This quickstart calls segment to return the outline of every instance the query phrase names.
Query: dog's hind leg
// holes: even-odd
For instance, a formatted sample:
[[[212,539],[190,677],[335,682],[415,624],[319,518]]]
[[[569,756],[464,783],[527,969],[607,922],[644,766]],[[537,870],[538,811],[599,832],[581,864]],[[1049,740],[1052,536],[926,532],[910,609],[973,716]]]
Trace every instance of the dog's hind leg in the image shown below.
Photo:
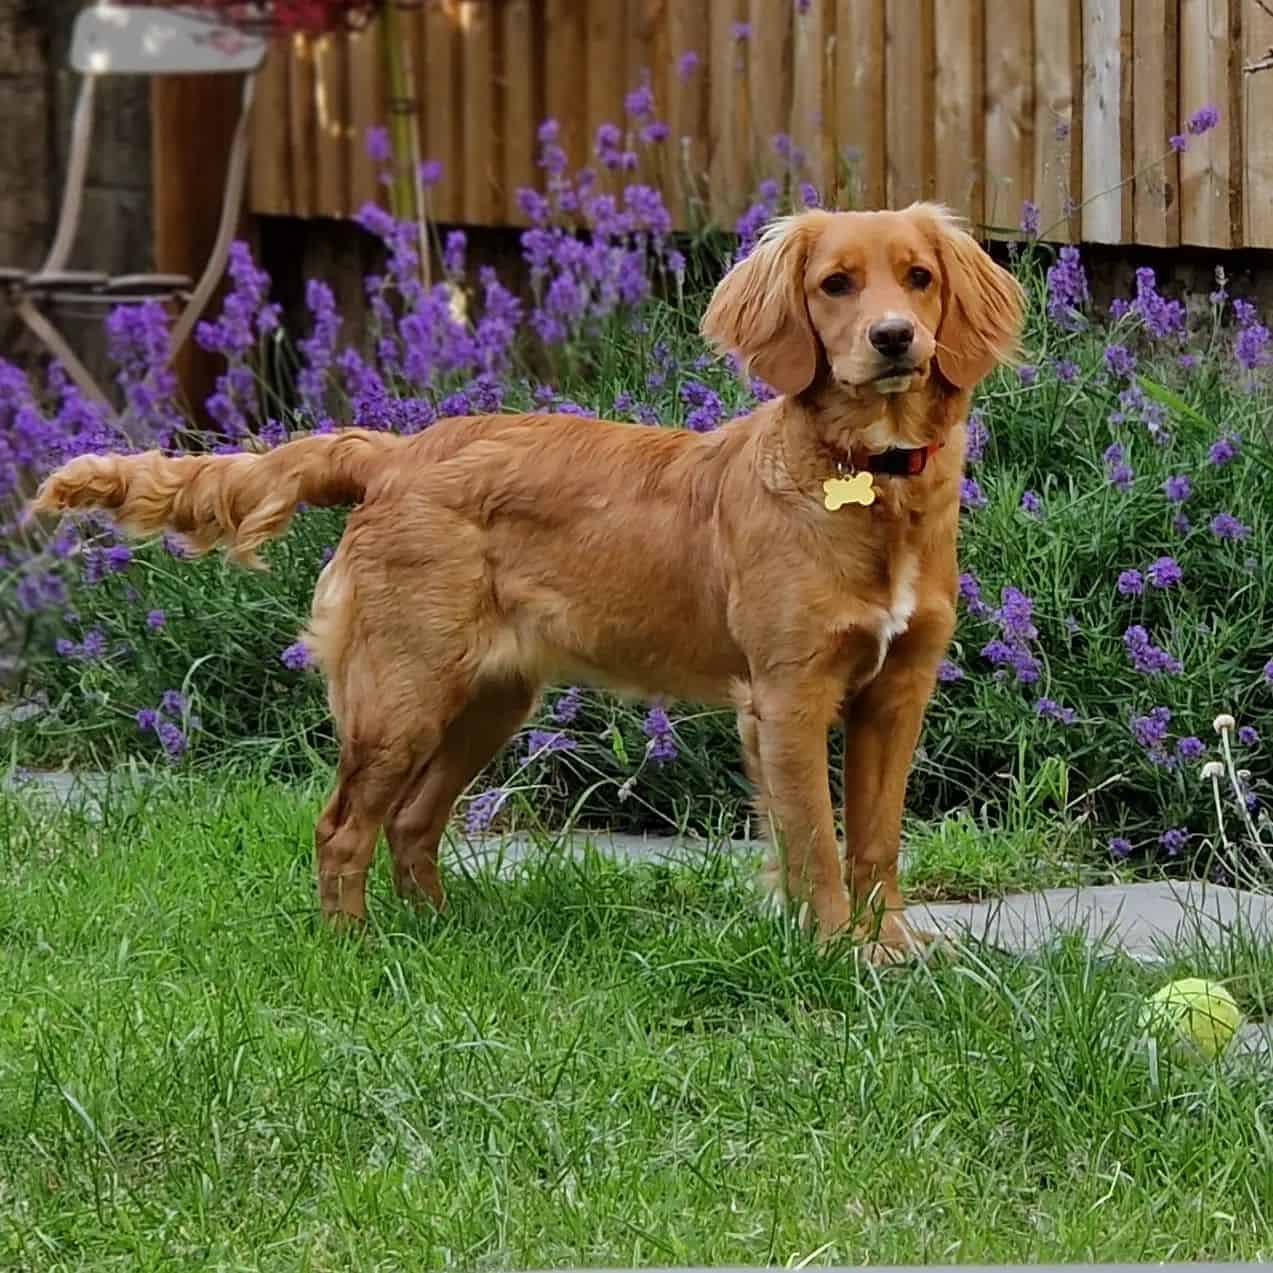
[[[422,770],[417,770],[398,795],[384,825],[393,860],[395,885],[400,895],[411,900],[427,901],[440,910],[446,901],[438,866],[438,848],[455,800],[519,728],[533,709],[536,691],[522,682],[483,685],[447,728],[438,749]]]
[[[336,788],[315,827],[315,846],[321,908],[325,919],[362,921],[366,915],[365,885],[380,829],[396,794],[411,771],[413,760],[411,751],[397,744],[355,737],[343,744]]]

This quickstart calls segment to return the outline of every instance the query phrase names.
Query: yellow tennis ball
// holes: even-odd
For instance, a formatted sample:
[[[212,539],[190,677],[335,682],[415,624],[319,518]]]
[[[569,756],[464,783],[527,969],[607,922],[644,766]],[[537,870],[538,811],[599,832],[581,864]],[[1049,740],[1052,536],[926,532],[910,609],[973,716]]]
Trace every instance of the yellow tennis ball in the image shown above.
[[[1158,990],[1150,999],[1142,1015],[1142,1029],[1153,1034],[1164,1042],[1184,1042],[1210,1060],[1216,1059],[1227,1047],[1241,1024],[1242,1015],[1233,998],[1222,985],[1199,978],[1186,978],[1169,983]]]

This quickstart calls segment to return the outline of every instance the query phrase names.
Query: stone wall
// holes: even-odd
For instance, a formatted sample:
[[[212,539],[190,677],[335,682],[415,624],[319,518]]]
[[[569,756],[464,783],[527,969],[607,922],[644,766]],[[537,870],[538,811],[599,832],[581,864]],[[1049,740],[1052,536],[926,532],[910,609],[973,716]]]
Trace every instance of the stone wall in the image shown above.
[[[67,65],[72,24],[84,0],[0,0],[0,177],[0,266],[38,267],[51,245],[60,203],[79,78]],[[91,158],[87,176],[80,233],[72,253],[71,267],[122,273],[153,268],[150,174],[149,86],[143,78],[125,77],[99,82]],[[60,325],[95,372],[105,370],[101,318],[58,315]],[[29,361],[39,348],[12,314],[0,307],[0,357]]]

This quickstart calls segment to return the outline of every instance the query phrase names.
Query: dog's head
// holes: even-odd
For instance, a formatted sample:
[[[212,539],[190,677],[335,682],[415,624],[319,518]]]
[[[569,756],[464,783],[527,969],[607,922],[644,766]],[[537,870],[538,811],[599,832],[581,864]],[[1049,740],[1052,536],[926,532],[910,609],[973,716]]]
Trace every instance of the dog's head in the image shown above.
[[[970,389],[1015,351],[1022,324],[1023,292],[1014,278],[992,260],[949,212],[937,205],[916,204],[903,211],[866,213],[811,211],[772,222],[749,256],[734,266],[718,286],[702,322],[703,333],[716,349],[737,353],[747,369],[786,395],[800,393],[822,376],[860,400],[905,394],[924,388],[934,371],[956,389]]]

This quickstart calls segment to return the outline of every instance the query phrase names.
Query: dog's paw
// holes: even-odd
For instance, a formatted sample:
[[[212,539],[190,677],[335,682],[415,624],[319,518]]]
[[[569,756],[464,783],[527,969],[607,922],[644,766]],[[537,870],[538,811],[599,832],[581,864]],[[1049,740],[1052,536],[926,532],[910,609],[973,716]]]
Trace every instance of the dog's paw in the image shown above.
[[[947,936],[912,925],[898,914],[887,914],[879,925],[859,934],[861,959],[875,967],[889,967],[916,961],[928,962],[937,959],[950,959],[955,953],[955,946]]]

